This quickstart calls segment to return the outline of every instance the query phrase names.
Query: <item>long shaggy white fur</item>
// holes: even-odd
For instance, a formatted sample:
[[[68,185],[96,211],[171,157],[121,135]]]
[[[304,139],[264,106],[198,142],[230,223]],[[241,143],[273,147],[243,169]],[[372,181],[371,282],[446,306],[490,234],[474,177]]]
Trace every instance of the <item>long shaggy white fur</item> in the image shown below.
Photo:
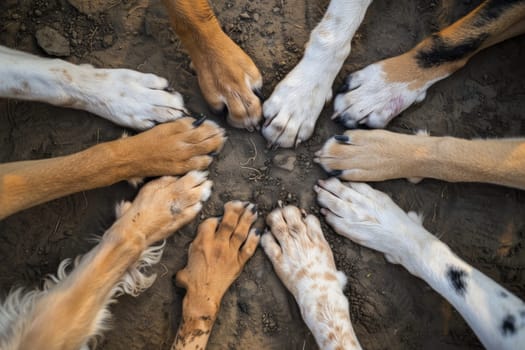
[[[26,292],[25,288],[18,288],[10,292],[0,307],[0,350],[17,350],[31,319],[31,313],[38,299],[51,291],[56,285],[65,280],[70,273],[82,260],[82,256],[77,256],[72,264],[72,259],[65,259],[59,265],[56,276],[52,275],[47,276],[41,289],[37,289]],[[156,278],[156,274],[147,274],[145,270],[160,261],[165,245],[165,240],[161,244],[150,247],[144,251],[137,262],[129,268],[122,278],[114,287],[109,295],[104,307],[99,312],[95,320],[93,329],[89,336],[89,342],[82,346],[82,350],[96,347],[96,337],[101,335],[103,331],[109,329],[109,320],[111,315],[108,309],[109,305],[116,302],[116,298],[121,295],[126,294],[136,297],[152,285]]]

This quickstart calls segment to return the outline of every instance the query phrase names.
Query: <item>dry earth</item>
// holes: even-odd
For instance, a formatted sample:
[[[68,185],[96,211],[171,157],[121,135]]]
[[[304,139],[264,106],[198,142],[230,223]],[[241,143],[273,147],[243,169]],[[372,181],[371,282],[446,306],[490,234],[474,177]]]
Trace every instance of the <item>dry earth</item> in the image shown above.
[[[104,11],[90,15],[79,12],[65,0],[5,0],[0,3],[0,44],[41,55],[46,55],[36,43],[36,32],[46,27],[54,28],[64,39],[70,54],[64,58],[74,63],[90,63],[100,67],[127,67],[164,76],[183,94],[190,110],[205,113],[226,127],[222,117],[211,115],[204,104],[187,56],[169,27],[167,17],[158,0],[91,1],[93,8]],[[456,311],[428,286],[399,267],[387,263],[381,255],[342,239],[324,224],[324,231],[333,249],[338,266],[350,277],[346,293],[350,301],[352,318],[362,345],[367,349],[469,349],[482,347]],[[521,297],[525,298],[525,254],[523,247],[525,232],[525,194],[521,191],[483,184],[453,184],[430,180],[414,185],[399,179],[374,185],[392,195],[403,208],[422,211],[425,215],[425,226],[447,243],[462,257]],[[525,135],[525,93],[524,78],[525,37],[519,37],[482,52],[457,74],[432,88],[423,104],[412,107],[390,125],[389,129],[406,133],[425,127],[434,135],[449,135],[471,138]],[[14,285],[36,286],[45,274],[54,272],[62,259],[86,252],[91,246],[87,238],[104,230],[114,219],[113,206],[120,199],[134,197],[135,191],[123,182],[110,187],[79,193],[18,213],[0,223],[0,291],[5,293]],[[277,200],[298,205],[314,213],[319,213],[311,187],[317,179],[327,176],[312,161],[312,156],[329,136],[343,129],[330,121],[331,106],[326,106],[313,138],[294,150],[268,150],[261,135],[228,128],[229,141],[210,170],[216,189],[200,218],[220,214],[225,200],[236,199],[256,201],[263,216],[276,205]],[[297,306],[273,272],[270,262],[260,249],[224,298],[220,316],[210,340],[209,349],[316,349],[315,341],[302,321]],[[250,54],[263,73],[266,97],[299,59],[310,31],[320,19],[328,1],[268,0],[218,0],[213,4],[227,33]],[[65,155],[120,136],[122,129],[86,112],[58,108],[38,103],[1,100],[0,105],[0,162]],[[170,237],[161,265],[156,269],[160,276],[152,288],[138,298],[123,297],[112,309],[115,316],[114,327],[101,342],[101,349],[169,349],[180,315],[182,291],[172,285],[172,275],[185,264],[188,244],[193,238],[197,221]],[[348,73],[381,59],[404,52],[430,33],[458,18],[481,1],[453,1],[377,0],[371,6],[353,43],[351,55],[338,78],[337,83]],[[289,170],[281,168],[283,162],[289,165]]]

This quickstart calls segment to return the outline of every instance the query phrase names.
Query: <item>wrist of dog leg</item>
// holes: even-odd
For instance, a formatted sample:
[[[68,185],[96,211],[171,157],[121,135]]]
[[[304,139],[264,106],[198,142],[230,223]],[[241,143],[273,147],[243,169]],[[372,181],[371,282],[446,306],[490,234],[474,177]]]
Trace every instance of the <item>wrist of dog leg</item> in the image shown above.
[[[214,321],[219,311],[220,303],[222,298],[208,294],[204,294],[193,292],[188,290],[184,298],[183,303],[183,316],[194,319],[200,318]]]
[[[200,295],[188,292],[184,298],[183,303],[183,312],[181,322],[174,342],[172,346],[172,350],[177,349],[204,349],[206,345],[218,313],[220,301],[217,304],[211,297],[204,295]]]
[[[296,298],[300,307],[303,319],[314,336],[318,345],[322,349],[361,349],[351,323],[348,301],[340,286],[335,286],[326,292],[312,293],[308,293],[300,298]]]

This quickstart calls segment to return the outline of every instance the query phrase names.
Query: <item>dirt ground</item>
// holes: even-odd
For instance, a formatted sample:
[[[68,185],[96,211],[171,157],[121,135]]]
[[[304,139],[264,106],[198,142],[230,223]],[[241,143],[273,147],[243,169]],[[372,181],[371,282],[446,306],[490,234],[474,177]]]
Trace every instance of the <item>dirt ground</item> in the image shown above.
[[[210,170],[215,189],[200,218],[221,214],[223,203],[233,198],[258,202],[261,216],[269,212],[278,200],[298,205],[313,213],[319,213],[312,188],[316,179],[327,177],[312,161],[313,155],[330,135],[343,130],[329,120],[332,108],[329,104],[322,113],[314,137],[294,150],[268,150],[260,134],[229,128],[220,116],[213,116],[205,106],[187,57],[169,26],[167,17],[159,0],[92,1],[104,11],[91,16],[81,13],[65,0],[5,0],[0,2],[0,44],[45,56],[36,43],[35,32],[46,26],[54,28],[69,41],[71,52],[66,60],[77,63],[90,63],[100,67],[126,67],[167,77],[174,88],[182,93],[189,109],[206,114],[228,129],[229,141]],[[344,239],[323,224],[325,234],[333,249],[337,264],[349,278],[346,294],[350,300],[352,321],[361,342],[365,349],[474,349],[482,346],[457,312],[442,298],[425,284],[400,267],[387,263],[383,256]],[[416,186],[401,179],[373,185],[391,194],[403,208],[422,211],[425,216],[425,226],[467,261],[524,299],[525,295],[525,253],[523,246],[525,231],[525,192],[484,184],[453,184],[429,179]],[[471,138],[525,135],[525,87],[524,78],[525,36],[508,41],[479,54],[459,73],[431,88],[424,103],[409,109],[391,123],[388,129],[406,133],[425,127],[434,135],[449,135]],[[35,286],[46,273],[53,273],[62,259],[86,252],[93,245],[86,240],[93,234],[99,234],[114,221],[113,206],[119,199],[132,199],[136,191],[124,182],[110,187],[76,194],[22,212],[0,222],[0,292],[5,293],[14,285]],[[222,309],[209,343],[209,349],[316,349],[315,340],[302,321],[294,300],[279,281],[260,248],[223,300]],[[265,78],[264,93],[268,97],[275,85],[299,60],[310,31],[320,19],[328,1],[270,0],[218,0],[213,4],[227,33],[251,55]],[[45,158],[69,154],[120,136],[122,129],[88,113],[49,106],[44,104],[2,100],[0,104],[0,162]],[[123,297],[113,306],[114,326],[99,345],[101,349],[169,349],[180,317],[182,291],[173,286],[172,275],[186,263],[188,243],[192,240],[199,219],[170,238],[161,264],[155,269],[160,276],[151,288],[138,298]],[[431,32],[450,23],[477,5],[481,1],[452,1],[378,0],[370,6],[364,22],[353,41],[352,52],[336,82],[336,87],[348,73],[381,59],[406,51]],[[281,169],[282,161],[292,164],[291,170]]]

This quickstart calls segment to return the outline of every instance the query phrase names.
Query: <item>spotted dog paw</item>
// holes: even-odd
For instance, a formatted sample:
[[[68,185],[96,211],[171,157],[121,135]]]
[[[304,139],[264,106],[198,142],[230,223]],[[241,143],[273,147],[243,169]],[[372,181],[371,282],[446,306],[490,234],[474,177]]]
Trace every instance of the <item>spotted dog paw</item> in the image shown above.
[[[219,35],[220,38],[206,44],[206,48],[201,54],[192,54],[192,63],[198,77],[199,86],[206,100],[213,110],[219,112],[227,108],[227,122],[235,128],[245,128],[251,131],[258,129],[262,114],[260,96],[261,98],[262,77],[258,69],[249,56],[226,35],[222,31]]]
[[[118,208],[118,214],[122,215],[116,224],[128,226],[143,239],[145,246],[166,238],[174,232],[195,218],[202,207],[202,202],[206,201],[211,194],[212,182],[207,179],[207,172],[192,171],[181,178],[166,176],[150,182],[143,187],[131,205],[125,203]]]
[[[125,127],[141,130],[147,129],[157,124],[172,121],[188,114],[185,109],[182,96],[178,93],[170,90],[167,80],[158,76],[126,69],[97,69],[87,65],[82,65],[71,71],[73,75],[69,78],[77,81],[74,87],[65,86],[71,98],[61,105],[89,111]]]
[[[414,103],[420,102],[425,98],[427,89],[437,81],[449,75],[444,73],[440,77],[435,76],[435,70],[420,68],[409,53],[403,55],[378,62],[349,75],[345,81],[334,101],[334,113],[333,118],[348,128],[355,128],[361,125],[366,125],[372,128],[383,128],[395,117]]]
[[[348,302],[342,291],[346,282],[346,277],[342,272],[337,271],[331,249],[324,236],[318,219],[312,215],[307,215],[294,206],[288,206],[273,211],[267,216],[266,221],[270,228],[270,232],[265,233],[261,239],[261,244],[272,263],[277,274],[287,288],[294,296],[300,308],[304,320],[314,335],[320,347],[324,349],[335,349],[340,348],[349,349],[360,348],[352,328],[348,310]]]
[[[390,132],[382,130],[350,130],[341,135],[337,135],[329,139],[319,151],[315,153],[314,161],[320,164],[327,173],[349,181],[382,181],[390,179],[407,178],[413,182],[419,182],[424,175],[425,165],[431,156],[431,140],[426,132],[419,132],[415,135],[409,135]]]
[[[437,239],[426,231],[423,227],[420,218],[413,213],[406,213],[385,194],[363,183],[341,183],[337,178],[331,178],[327,180],[320,180],[314,188],[319,203],[323,208],[321,212],[327,221],[337,233],[350,239],[359,244],[384,253],[389,262],[401,264],[411,272],[416,274],[412,261],[417,261],[416,257],[421,257],[426,246]]]

